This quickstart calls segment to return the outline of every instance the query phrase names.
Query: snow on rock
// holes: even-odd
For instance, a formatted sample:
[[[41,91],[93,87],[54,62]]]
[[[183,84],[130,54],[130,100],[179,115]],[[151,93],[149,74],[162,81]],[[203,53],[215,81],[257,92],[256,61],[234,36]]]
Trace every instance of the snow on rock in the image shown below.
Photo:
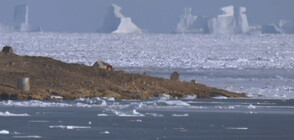
[[[249,26],[246,14],[245,15],[246,9],[247,8],[243,7],[235,8],[234,6],[230,5],[231,6],[222,7],[223,14],[211,18],[203,16],[193,16],[191,13],[192,9],[190,8],[185,8],[184,13],[185,14],[181,16],[180,21],[177,26],[176,32],[179,33],[204,33],[209,34],[207,33],[214,34],[239,34],[246,33],[250,30]]]
[[[105,33],[142,33],[142,30],[135,25],[130,17],[125,17],[121,12],[121,7],[120,7],[117,5],[113,4],[109,7],[107,15],[105,16],[104,23],[101,29],[98,30],[98,32]]]

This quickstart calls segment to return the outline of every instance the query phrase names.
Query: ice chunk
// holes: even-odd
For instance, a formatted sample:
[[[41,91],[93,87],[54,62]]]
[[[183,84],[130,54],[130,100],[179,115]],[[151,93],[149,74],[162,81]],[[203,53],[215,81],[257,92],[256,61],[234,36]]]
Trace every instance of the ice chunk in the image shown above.
[[[49,128],[58,128],[71,130],[74,129],[89,129],[92,127],[88,126],[80,126],[66,125],[52,125],[54,126],[49,126]]]
[[[182,99],[191,100],[197,99],[197,95],[188,95],[186,96]]]
[[[156,103],[156,105],[163,106],[191,106],[191,105],[183,101],[179,100],[158,100]]]
[[[256,109],[256,106],[255,106],[251,104],[248,106],[248,109]]]
[[[36,135],[30,135],[28,136],[13,136],[13,138],[22,139],[42,139],[43,137]]]
[[[173,114],[170,116],[177,117],[188,117],[190,115],[187,113],[183,114]]]
[[[7,111],[5,112],[0,112],[0,116],[5,117],[15,117],[26,116],[30,116],[26,113],[22,114],[17,114],[11,113]]]
[[[216,99],[228,99],[228,97],[222,96],[217,96],[212,98]]]
[[[129,17],[125,17],[121,12],[121,7],[117,6],[119,5],[112,4],[108,9],[108,12],[104,20],[104,23],[101,29],[98,30],[98,32],[105,33],[142,33],[141,29],[140,29],[133,23],[131,18]]]
[[[248,128],[246,127],[229,127],[225,129],[234,130],[248,130]]]
[[[9,134],[9,131],[7,130],[2,130],[1,129],[0,134],[4,134],[3,135]]]
[[[100,132],[100,134],[110,134],[110,132],[108,131],[104,131]]]

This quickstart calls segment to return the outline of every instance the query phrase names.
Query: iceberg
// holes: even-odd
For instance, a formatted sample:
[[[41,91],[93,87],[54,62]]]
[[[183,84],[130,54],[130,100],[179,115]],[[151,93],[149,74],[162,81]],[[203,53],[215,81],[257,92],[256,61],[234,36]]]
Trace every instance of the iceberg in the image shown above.
[[[14,10],[14,17],[13,15],[14,23],[14,28],[16,31],[23,32],[28,32],[30,31],[29,18],[29,9],[28,5],[24,4],[20,4],[22,5],[17,5]]]
[[[182,15],[179,22],[177,26],[176,32],[179,33],[193,33],[214,34],[240,34],[247,33],[250,29],[248,22],[247,17],[245,13],[247,8],[243,7],[236,8],[232,5],[229,5],[231,6],[222,7],[223,14],[219,15],[215,17],[195,16],[194,17],[191,13],[192,9],[190,8],[185,8],[184,11],[184,15]]]
[[[121,7],[117,6],[119,5],[112,4],[108,9],[108,13],[106,14],[102,28],[98,29],[98,32],[103,33],[142,33],[142,30],[135,25],[130,17],[125,17],[121,12]]]

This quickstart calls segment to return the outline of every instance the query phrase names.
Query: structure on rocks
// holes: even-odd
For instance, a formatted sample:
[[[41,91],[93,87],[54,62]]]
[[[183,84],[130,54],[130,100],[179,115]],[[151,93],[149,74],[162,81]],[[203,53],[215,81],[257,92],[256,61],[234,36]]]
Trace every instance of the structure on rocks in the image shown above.
[[[14,53],[12,47],[8,46],[4,46],[2,50],[3,53],[13,54]]]

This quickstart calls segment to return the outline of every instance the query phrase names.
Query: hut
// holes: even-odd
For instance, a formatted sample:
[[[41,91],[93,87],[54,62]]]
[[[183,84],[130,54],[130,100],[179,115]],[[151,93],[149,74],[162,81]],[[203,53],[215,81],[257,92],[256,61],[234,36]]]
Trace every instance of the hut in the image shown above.
[[[13,54],[14,53],[12,47],[8,46],[4,46],[2,50],[3,53]]]
[[[109,64],[105,62],[101,61],[96,61],[93,66],[96,67],[107,70],[112,71],[113,69],[112,65]]]
[[[176,81],[180,80],[180,76],[178,72],[177,73],[176,71],[172,73],[170,77],[171,80],[176,80]]]

